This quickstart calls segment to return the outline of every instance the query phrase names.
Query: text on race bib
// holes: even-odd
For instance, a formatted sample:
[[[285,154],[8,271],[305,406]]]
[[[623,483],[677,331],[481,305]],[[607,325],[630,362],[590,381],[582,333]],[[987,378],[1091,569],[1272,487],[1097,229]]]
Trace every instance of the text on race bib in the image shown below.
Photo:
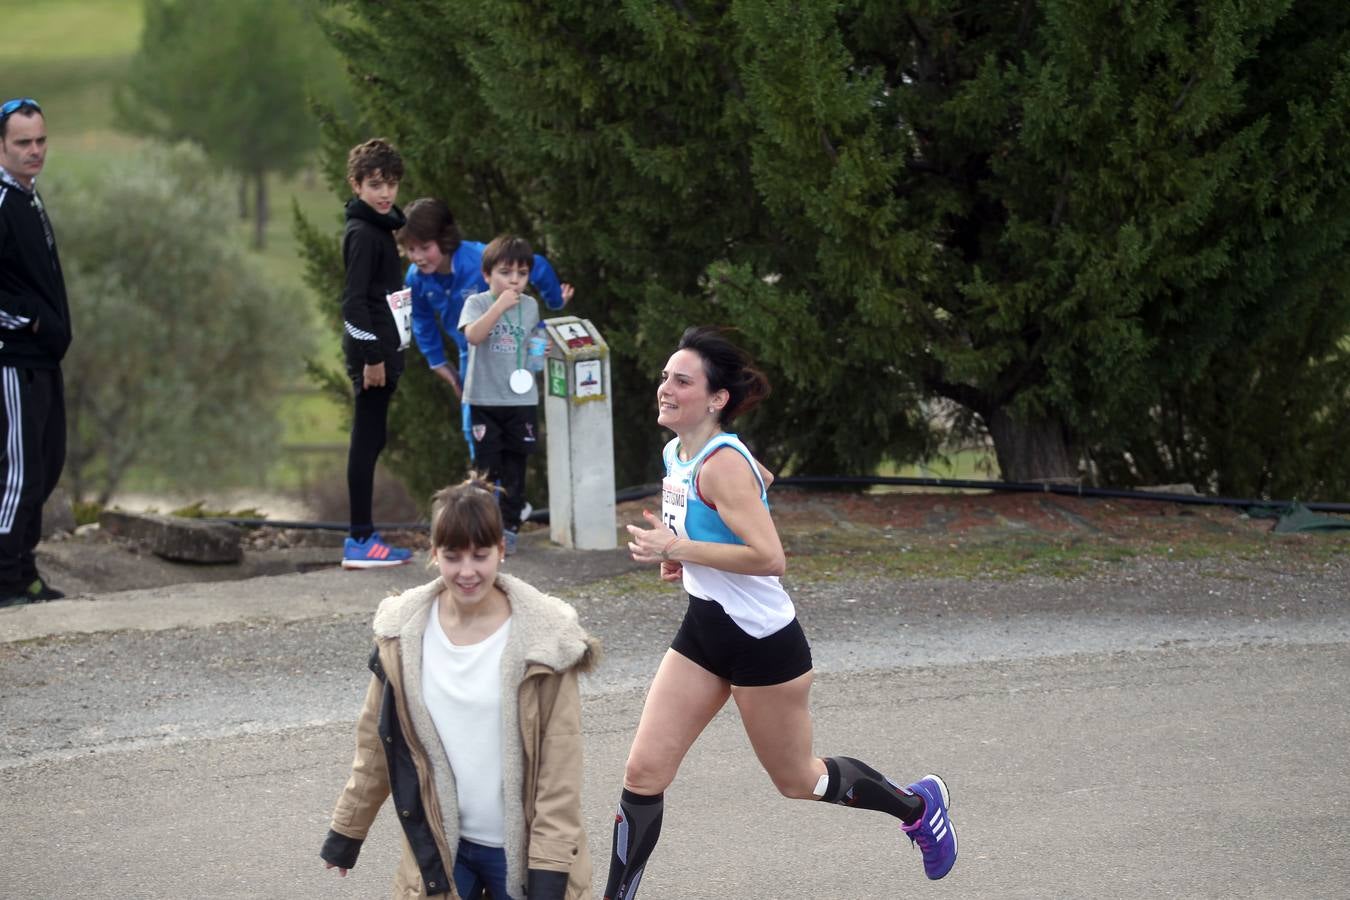
[[[685,532],[685,522],[688,485],[684,482],[667,476],[663,479],[662,492],[662,521],[678,535],[684,536]]]

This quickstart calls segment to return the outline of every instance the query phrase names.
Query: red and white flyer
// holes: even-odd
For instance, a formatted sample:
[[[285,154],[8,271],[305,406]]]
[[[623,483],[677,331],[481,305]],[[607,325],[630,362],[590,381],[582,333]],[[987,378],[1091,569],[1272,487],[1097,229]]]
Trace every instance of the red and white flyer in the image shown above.
[[[398,330],[400,350],[408,348],[411,342],[412,333],[411,315],[412,311],[411,288],[405,288],[396,292],[388,293],[386,297],[395,321]]]

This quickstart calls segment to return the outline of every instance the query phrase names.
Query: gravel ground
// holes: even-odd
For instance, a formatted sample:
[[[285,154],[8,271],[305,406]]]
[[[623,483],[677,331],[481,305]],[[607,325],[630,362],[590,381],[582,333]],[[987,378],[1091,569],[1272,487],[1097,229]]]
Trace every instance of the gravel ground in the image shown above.
[[[1274,536],[1269,525],[1231,510],[1028,495],[934,494],[829,494],[775,491],[774,510],[789,556],[788,586],[811,641],[818,671],[826,674],[1162,648],[1346,641],[1350,628],[1350,542],[1343,534]],[[431,577],[420,565],[404,567],[381,579],[341,572],[333,566],[340,534],[263,528],[250,534],[245,566],[195,567],[173,564],[96,532],[42,545],[40,556],[52,579],[86,601],[0,612],[0,767],[160,741],[259,732],[350,720],[364,688],[370,614],[379,597]],[[630,561],[625,551],[574,553],[550,545],[543,528],[533,528],[507,569],[569,600],[605,647],[606,661],[584,687],[593,694],[641,690],[683,613],[682,595]],[[649,500],[620,505],[619,522],[639,522]],[[412,532],[400,537],[418,547],[426,538]]]
[[[1342,643],[1350,638],[1350,559],[1274,567],[1271,562],[1218,558],[1186,561],[1132,559],[1077,578],[1015,577],[898,579],[879,576],[786,579],[812,644],[818,672],[825,674],[1167,648]],[[289,621],[260,620],[151,631],[130,630],[64,635],[0,644],[0,709],[7,727],[0,734],[0,767],[172,740],[265,732],[350,720],[365,687],[370,613],[364,610]],[[576,606],[583,621],[605,644],[605,660],[583,688],[590,694],[642,690],[684,611],[681,596],[647,576],[621,575],[558,591]],[[536,559],[551,575],[527,580],[563,580],[554,564]],[[531,567],[518,557],[517,570]]]
[[[937,766],[958,790],[963,862],[941,889],[971,897],[1190,896],[1346,896],[1349,805],[1333,748],[1346,745],[1347,723],[1336,696],[1350,668],[1350,544],[1343,535],[1271,535],[1268,525],[1229,511],[1095,503],[1040,497],[787,495],[774,508],[790,557],[786,580],[814,649],[813,719],[820,746],[899,766]],[[381,816],[364,856],[370,867],[338,881],[313,858],[351,757],[351,724],[366,686],[371,614],[381,597],[431,577],[422,566],[344,574],[328,546],[265,546],[285,574],[246,578],[248,569],[169,569],[127,547],[77,538],[43,550],[89,586],[82,598],[0,612],[0,817],[9,824],[0,896],[57,897],[73,882],[84,896],[272,897],[280,883],[295,897],[366,897],[383,892],[400,843],[394,816]],[[922,883],[910,847],[896,858],[894,827],[844,825],[852,811],[829,809],[807,816],[773,796],[730,709],[715,719],[680,772],[652,888],[675,897],[887,897]],[[585,678],[585,807],[594,852],[607,847],[614,791],[645,686],[683,612],[683,598],[623,552],[563,552],[534,530],[507,570],[570,600],[606,650],[598,671]],[[1294,804],[1253,805],[1252,784],[1314,784]],[[849,827],[849,856],[804,852],[834,843]],[[1168,818],[1159,828],[1157,786],[1165,776]],[[641,503],[621,508],[621,521],[637,521]]]

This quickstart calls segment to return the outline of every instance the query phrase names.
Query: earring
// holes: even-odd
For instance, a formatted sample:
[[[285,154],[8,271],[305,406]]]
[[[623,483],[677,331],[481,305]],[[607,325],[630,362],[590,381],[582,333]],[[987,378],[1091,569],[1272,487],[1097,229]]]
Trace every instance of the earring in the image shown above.
[[[715,413],[715,409],[713,406],[709,406],[706,411],[710,414],[711,414]]]

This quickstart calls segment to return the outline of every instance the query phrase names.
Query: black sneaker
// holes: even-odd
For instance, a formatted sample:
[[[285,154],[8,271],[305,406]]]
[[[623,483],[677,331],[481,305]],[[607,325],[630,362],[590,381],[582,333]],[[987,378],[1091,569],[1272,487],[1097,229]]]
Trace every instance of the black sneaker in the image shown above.
[[[16,594],[0,594],[0,609],[14,606],[25,605],[31,603],[41,601],[35,601],[29,597],[27,592]]]
[[[0,608],[46,602],[52,600],[61,599],[65,597],[64,593],[47,585],[39,575],[25,587],[16,589],[12,586],[0,589]]]
[[[61,591],[48,585],[39,574],[25,591],[30,597],[34,598],[32,602],[44,602],[54,600],[63,599],[66,595]]]

